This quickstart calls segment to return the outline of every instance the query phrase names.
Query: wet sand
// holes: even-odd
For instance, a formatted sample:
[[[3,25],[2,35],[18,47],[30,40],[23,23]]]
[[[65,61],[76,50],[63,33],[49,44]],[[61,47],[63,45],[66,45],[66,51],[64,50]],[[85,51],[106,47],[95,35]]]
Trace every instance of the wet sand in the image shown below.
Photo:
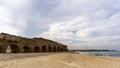
[[[120,58],[118,57],[100,56],[96,56],[90,55],[81,54],[67,53],[31,53],[27,54],[27,53],[25,54],[0,54],[0,68],[120,68]]]

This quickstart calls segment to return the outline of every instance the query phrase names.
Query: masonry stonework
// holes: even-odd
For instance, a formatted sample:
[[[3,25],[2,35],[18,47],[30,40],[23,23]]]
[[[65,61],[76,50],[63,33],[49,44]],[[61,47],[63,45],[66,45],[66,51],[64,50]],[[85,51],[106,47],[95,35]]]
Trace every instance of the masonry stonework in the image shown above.
[[[31,53],[46,52],[63,52],[68,50],[66,45],[61,44],[57,42],[52,41],[47,39],[39,38],[26,38],[18,36],[8,34],[4,33],[0,33],[0,53],[6,53],[7,48],[9,47],[11,49],[11,53]]]

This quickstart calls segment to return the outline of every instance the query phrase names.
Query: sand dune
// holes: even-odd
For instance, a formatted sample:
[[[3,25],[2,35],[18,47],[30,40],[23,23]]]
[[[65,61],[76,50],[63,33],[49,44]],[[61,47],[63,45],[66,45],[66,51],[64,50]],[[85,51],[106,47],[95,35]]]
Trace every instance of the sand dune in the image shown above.
[[[116,57],[112,57],[96,56],[85,55],[81,54],[83,55],[79,54],[67,53],[39,53],[37,54],[31,53],[29,54],[0,54],[0,68],[120,68],[120,58]]]

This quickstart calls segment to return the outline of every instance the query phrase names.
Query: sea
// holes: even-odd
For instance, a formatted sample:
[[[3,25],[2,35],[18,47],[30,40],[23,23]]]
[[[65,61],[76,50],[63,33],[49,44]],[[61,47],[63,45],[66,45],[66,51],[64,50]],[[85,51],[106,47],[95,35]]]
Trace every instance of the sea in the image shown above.
[[[87,54],[92,55],[105,56],[111,56],[116,57],[120,57],[120,52],[78,52],[81,54]]]

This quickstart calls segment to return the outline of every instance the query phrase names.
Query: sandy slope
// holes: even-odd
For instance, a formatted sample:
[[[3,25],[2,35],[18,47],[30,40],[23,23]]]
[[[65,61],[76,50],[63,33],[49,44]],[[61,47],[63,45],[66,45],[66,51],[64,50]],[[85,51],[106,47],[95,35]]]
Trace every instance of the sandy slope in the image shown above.
[[[120,68],[120,58],[106,57],[94,56],[84,55],[69,53],[57,53],[51,54],[45,53],[47,54],[43,54],[39,53],[41,54],[16,54],[14,55],[10,54],[6,55],[8,54],[0,54],[0,68]]]

